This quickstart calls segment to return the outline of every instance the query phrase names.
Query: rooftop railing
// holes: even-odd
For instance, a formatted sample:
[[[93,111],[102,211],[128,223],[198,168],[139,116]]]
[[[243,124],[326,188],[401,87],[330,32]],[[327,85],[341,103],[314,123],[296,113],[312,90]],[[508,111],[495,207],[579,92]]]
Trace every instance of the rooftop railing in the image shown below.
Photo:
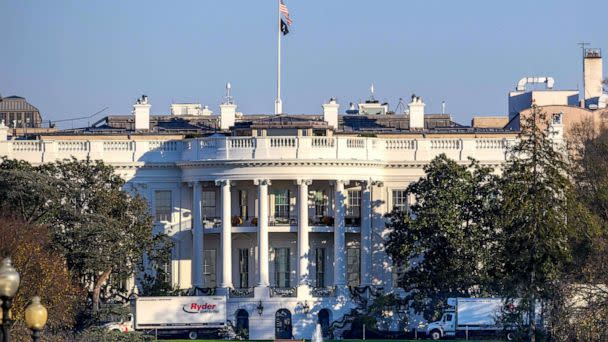
[[[515,138],[391,138],[345,137],[287,137],[216,137],[180,140],[84,140],[0,141],[0,156],[22,159],[35,164],[73,157],[80,159],[101,159],[109,163],[130,163],[134,162],[155,163],[168,163],[197,161],[298,160],[386,161],[391,162],[408,162],[429,161],[443,152],[450,158],[457,160],[466,160],[469,156],[481,161],[499,161],[504,160],[507,147]]]

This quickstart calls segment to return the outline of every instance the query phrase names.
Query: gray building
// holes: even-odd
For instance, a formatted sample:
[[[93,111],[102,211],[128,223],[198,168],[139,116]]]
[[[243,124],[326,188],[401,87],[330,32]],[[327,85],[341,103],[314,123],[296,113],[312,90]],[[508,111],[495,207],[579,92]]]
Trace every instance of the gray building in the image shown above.
[[[41,127],[42,121],[40,111],[33,105],[27,102],[25,98],[16,96],[3,97],[5,98],[0,97],[0,120],[4,121],[6,125],[12,128],[37,128]]]

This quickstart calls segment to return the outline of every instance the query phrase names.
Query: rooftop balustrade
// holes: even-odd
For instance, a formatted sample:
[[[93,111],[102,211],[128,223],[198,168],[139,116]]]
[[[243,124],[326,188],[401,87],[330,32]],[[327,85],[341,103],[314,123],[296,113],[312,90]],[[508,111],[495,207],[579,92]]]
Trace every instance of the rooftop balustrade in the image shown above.
[[[12,140],[0,142],[0,156],[22,159],[35,164],[73,157],[80,159],[90,158],[94,160],[99,159],[115,164],[139,162],[150,163],[168,163],[198,161],[315,160],[375,161],[384,162],[425,162],[442,153],[455,160],[466,160],[469,156],[481,161],[499,161],[504,160],[507,147],[515,138],[385,138],[351,137],[302,137],[284,136],[282,137],[215,137],[169,141],[155,140],[51,140],[29,141]]]

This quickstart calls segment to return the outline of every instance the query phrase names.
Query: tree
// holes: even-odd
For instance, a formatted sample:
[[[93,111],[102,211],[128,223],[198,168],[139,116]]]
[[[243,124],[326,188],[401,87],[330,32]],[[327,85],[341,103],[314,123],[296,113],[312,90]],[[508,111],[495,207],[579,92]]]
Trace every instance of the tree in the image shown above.
[[[170,240],[163,234],[154,234],[146,200],[138,196],[132,196],[123,189],[124,181],[115,173],[114,168],[99,161],[73,159],[35,166],[26,163],[3,159],[0,170],[5,176],[0,181],[0,205],[4,208],[15,211],[27,221],[48,224],[53,245],[66,259],[68,268],[83,289],[90,291],[92,313],[98,313],[102,292],[119,295],[127,291],[119,285],[143,269],[144,255],[149,252],[153,263],[155,255],[167,255],[156,250],[171,248]]]
[[[392,231],[387,242],[387,251],[395,265],[404,265],[405,269],[397,284],[406,291],[414,307],[418,312],[424,311],[427,318],[435,317],[447,298],[455,296],[467,296],[484,293],[493,288],[488,271],[495,267],[491,264],[494,238],[496,234],[494,225],[497,209],[496,179],[491,169],[483,167],[472,161],[469,166],[461,165],[441,154],[424,167],[425,176],[418,181],[410,184],[406,191],[416,199],[408,212],[395,211],[388,215],[389,221],[388,226]],[[431,299],[431,306],[427,305]]]
[[[533,106],[531,115],[522,122],[522,130],[517,144],[510,148],[507,161],[504,166],[500,186],[501,207],[500,214],[501,240],[502,251],[500,255],[504,287],[511,298],[521,298],[521,308],[526,311],[530,322],[528,332],[528,340],[535,341],[537,327],[535,317],[537,303],[555,299],[557,286],[572,261],[572,251],[570,242],[577,233],[585,230],[586,222],[576,221],[586,216],[576,214],[578,209],[575,205],[572,184],[567,176],[570,170],[566,159],[566,155],[544,113],[538,107]]]
[[[13,303],[12,314],[18,327],[24,323],[24,310],[31,298],[37,295],[41,297],[43,303],[49,311],[49,315],[46,328],[48,333],[55,334],[71,329],[74,325],[78,311],[84,303],[83,292],[73,280],[66,267],[66,260],[62,255],[52,249],[50,236],[46,227],[25,222],[21,220],[5,216],[0,216],[0,258],[11,257],[14,265],[21,277],[21,284]],[[30,339],[28,335],[21,336],[22,340]]]

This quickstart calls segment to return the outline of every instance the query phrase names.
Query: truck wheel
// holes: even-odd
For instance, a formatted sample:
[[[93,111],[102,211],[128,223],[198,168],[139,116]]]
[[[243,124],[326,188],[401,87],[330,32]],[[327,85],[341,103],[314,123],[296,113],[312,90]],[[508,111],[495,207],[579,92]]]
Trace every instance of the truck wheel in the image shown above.
[[[506,335],[506,340],[509,341],[513,341],[515,338],[515,336],[513,332],[508,332]]]
[[[430,336],[432,340],[440,340],[441,338],[441,332],[438,330],[433,330],[430,332]]]
[[[195,331],[190,331],[188,334],[188,338],[191,340],[196,340],[198,337],[198,333]]]

